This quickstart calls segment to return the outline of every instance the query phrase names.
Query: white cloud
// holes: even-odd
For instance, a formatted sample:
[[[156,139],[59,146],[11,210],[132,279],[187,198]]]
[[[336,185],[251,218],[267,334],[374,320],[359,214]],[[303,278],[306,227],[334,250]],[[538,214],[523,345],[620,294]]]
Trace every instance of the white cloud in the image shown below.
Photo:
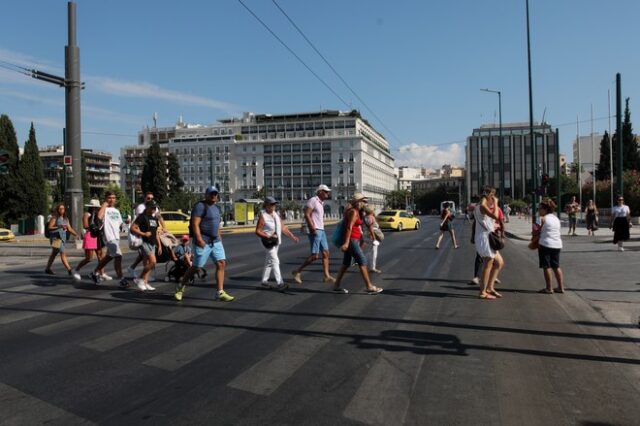
[[[464,145],[459,143],[455,143],[448,145],[432,146],[412,143],[407,145],[402,145],[394,154],[396,167],[400,166],[421,167],[436,169],[441,168],[444,164],[459,165],[464,165]]]
[[[188,105],[201,106],[224,110],[238,110],[237,106],[226,102],[163,88],[157,85],[146,82],[136,82],[119,80],[103,77],[88,77],[87,82],[101,91],[108,94],[120,96],[137,97],[159,99]]]
[[[38,117],[16,116],[11,116],[12,121],[20,122],[29,124],[33,122],[37,132],[39,126],[55,128],[56,129],[63,129],[65,126],[64,119],[57,118],[53,117]]]

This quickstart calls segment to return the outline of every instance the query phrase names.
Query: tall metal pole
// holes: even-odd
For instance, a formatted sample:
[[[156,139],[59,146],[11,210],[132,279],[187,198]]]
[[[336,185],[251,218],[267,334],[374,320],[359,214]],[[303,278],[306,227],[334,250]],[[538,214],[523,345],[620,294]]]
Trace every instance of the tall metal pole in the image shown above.
[[[504,151],[502,135],[502,125],[501,102],[501,91],[497,91],[499,100],[499,156],[500,158],[499,163],[500,183],[499,192],[499,196],[504,204],[504,181],[505,183],[504,174]]]
[[[593,104],[591,104],[591,130],[590,134],[591,140],[592,162],[592,174],[593,172],[592,181],[592,198],[594,203],[596,203],[596,170],[595,155],[595,151],[593,125]]]
[[[81,176],[81,120],[80,95],[81,87],[79,49],[76,43],[76,4],[68,1],[68,44],[65,48],[65,78],[66,82],[65,89],[66,121],[66,147],[68,154],[72,156],[72,166],[68,169],[65,196],[66,202],[71,211],[71,224],[74,229],[82,229],[83,196]]]
[[[555,147],[556,167],[555,171],[556,185],[557,203],[557,207],[558,217],[560,217],[560,212],[562,211],[561,200],[561,188],[560,169],[561,171],[560,164],[560,152],[559,143],[560,145],[559,136],[559,131],[556,127],[555,138]]]
[[[537,200],[536,187],[537,189],[536,147],[533,128],[533,110],[532,87],[531,62],[530,35],[529,4],[529,0],[526,0],[526,11],[527,45],[528,69],[529,108],[529,128],[531,148],[531,165],[530,163],[532,178],[532,223],[536,222],[537,208]]]
[[[611,132],[611,104],[610,89],[608,89],[608,125],[609,131],[608,136],[609,134],[609,150],[610,172],[610,208],[614,207],[614,184],[613,163],[612,138],[613,136]]]
[[[621,74],[617,72],[616,77],[616,120],[617,148],[618,146],[617,155],[617,185],[618,193],[621,197],[623,194],[623,146],[622,125],[622,112],[621,89]]]
[[[576,141],[577,145],[578,163],[577,171],[579,191],[579,201],[581,207],[582,205],[582,175],[581,152],[581,148],[579,130],[579,116],[577,116],[576,121]]]

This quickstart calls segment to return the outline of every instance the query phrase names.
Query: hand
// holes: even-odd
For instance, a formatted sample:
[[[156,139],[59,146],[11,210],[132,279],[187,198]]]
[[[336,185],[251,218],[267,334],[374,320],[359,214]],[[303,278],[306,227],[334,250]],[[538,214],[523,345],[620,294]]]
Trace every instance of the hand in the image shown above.
[[[294,242],[297,243],[299,242],[299,238],[294,235],[293,238]]]
[[[202,238],[198,238],[196,241],[197,246],[201,248],[204,248],[206,245],[203,239]]]
[[[348,250],[349,244],[343,244],[340,248],[340,249],[342,252],[346,252]]]
[[[161,255],[162,255],[162,246],[160,246],[162,245],[158,246],[158,254]]]

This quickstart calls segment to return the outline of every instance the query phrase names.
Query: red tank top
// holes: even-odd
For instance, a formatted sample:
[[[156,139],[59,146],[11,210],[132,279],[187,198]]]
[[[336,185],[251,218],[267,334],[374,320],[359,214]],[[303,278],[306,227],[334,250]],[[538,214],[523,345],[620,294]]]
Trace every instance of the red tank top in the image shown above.
[[[347,209],[344,216],[345,223],[349,223],[349,214],[351,210],[354,210],[356,214],[356,220],[352,227],[351,232],[350,239],[360,240],[362,237],[362,232],[361,227],[362,221],[359,214],[356,210],[352,209]]]

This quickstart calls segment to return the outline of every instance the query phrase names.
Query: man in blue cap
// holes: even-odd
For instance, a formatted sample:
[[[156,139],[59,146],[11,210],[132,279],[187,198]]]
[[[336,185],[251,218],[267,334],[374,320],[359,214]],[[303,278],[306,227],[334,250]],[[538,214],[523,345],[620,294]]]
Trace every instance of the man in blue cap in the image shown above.
[[[190,235],[193,241],[193,248],[194,258],[191,266],[187,271],[178,285],[174,296],[176,300],[181,301],[187,284],[198,270],[204,268],[208,258],[212,259],[216,265],[217,299],[227,302],[235,299],[224,291],[224,276],[226,261],[225,251],[221,239],[221,212],[217,205],[219,192],[215,186],[209,186],[205,192],[205,199],[195,204],[191,213],[190,226]]]

